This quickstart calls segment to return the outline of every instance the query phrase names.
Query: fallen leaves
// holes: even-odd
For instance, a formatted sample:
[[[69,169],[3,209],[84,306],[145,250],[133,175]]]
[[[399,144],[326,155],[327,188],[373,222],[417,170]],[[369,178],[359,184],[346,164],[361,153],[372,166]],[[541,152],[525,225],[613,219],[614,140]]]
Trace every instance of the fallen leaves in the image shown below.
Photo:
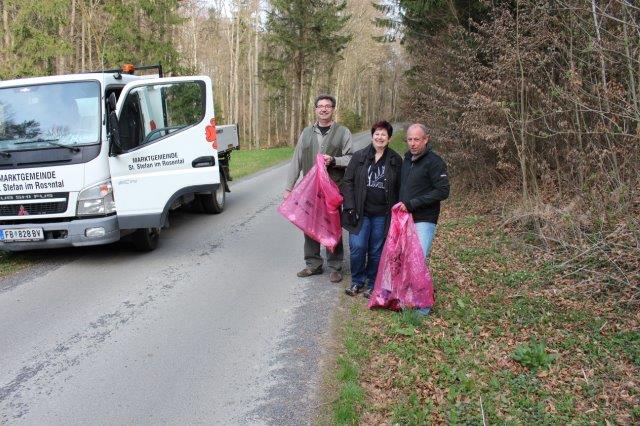
[[[620,424],[630,424],[637,420],[632,410],[640,405],[640,368],[610,342],[618,333],[639,330],[640,312],[624,311],[604,300],[576,297],[574,279],[564,276],[541,285],[537,280],[520,278],[535,276],[542,261],[500,233],[496,218],[485,216],[480,220],[464,221],[470,214],[469,206],[453,204],[443,210],[430,267],[434,276],[437,293],[435,309],[420,327],[400,325],[391,312],[369,312],[363,307],[358,314],[365,318],[361,330],[372,343],[367,349],[371,357],[362,361],[360,377],[366,400],[360,419],[361,424],[393,424],[398,412],[418,416],[421,409],[430,407],[430,422],[434,424],[450,423],[454,412],[458,422],[484,420],[490,423],[528,423],[538,407],[543,407],[547,422],[561,422],[568,418],[577,421],[604,423],[611,419]],[[547,368],[532,371],[512,359],[515,348],[533,338],[546,342],[547,351],[556,360]],[[418,407],[407,402],[412,394],[417,395]],[[405,335],[394,332],[403,327],[413,331]],[[480,396],[485,402],[481,413]]]

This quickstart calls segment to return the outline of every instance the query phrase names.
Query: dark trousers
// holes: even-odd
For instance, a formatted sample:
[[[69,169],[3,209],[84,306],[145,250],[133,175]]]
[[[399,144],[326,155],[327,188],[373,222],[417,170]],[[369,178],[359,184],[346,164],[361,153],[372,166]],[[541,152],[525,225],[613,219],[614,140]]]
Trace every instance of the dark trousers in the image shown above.
[[[309,237],[305,233],[304,238],[305,239],[304,246],[304,257],[307,267],[315,269],[323,265],[323,259],[321,255],[321,244]],[[340,240],[335,248],[333,254],[330,250],[326,250],[327,260],[327,266],[331,269],[338,271],[341,271],[344,257],[343,242],[341,238]]]

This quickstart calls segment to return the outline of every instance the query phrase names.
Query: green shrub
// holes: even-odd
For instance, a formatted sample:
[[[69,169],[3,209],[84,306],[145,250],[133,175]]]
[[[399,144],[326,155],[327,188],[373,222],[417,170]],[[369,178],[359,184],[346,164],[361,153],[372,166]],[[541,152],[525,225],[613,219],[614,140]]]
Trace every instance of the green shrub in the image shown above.
[[[549,365],[554,362],[557,357],[555,354],[548,354],[546,351],[545,342],[539,342],[533,337],[530,342],[531,343],[519,345],[516,349],[512,356],[513,359],[529,369],[534,371],[540,368],[548,368]]]

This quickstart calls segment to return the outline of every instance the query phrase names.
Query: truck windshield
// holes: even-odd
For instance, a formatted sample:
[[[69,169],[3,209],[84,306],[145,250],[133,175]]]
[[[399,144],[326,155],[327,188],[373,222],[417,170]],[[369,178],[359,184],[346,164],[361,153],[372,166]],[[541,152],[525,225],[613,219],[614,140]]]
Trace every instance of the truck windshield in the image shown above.
[[[99,143],[101,126],[100,111],[100,87],[97,81],[85,81],[23,86],[6,88],[0,88],[0,151],[4,152],[40,148],[71,147]]]

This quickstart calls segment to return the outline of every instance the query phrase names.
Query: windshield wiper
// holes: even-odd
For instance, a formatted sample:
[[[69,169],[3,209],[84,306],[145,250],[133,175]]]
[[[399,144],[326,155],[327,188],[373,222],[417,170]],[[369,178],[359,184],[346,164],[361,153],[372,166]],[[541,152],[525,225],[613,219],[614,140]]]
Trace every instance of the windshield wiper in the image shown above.
[[[54,146],[65,148],[69,149],[70,150],[75,153],[80,151],[80,149],[74,146],[71,146],[61,143],[58,142],[59,139],[50,139],[38,138],[40,139],[36,139],[20,142],[15,142],[13,143],[17,145],[21,144],[40,143],[44,142]]]

